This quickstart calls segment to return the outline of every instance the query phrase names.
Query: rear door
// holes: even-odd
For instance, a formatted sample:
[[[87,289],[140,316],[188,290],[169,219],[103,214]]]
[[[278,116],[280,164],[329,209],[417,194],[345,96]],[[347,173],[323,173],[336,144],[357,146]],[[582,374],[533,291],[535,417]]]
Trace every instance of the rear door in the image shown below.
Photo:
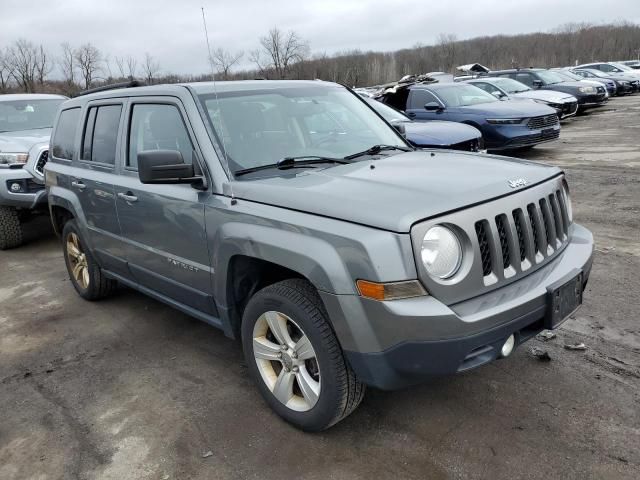
[[[204,202],[211,193],[199,191],[188,185],[146,185],[141,183],[138,176],[137,155],[140,151],[159,150],[178,150],[186,163],[198,162],[198,149],[181,102],[171,97],[142,97],[133,99],[129,105],[123,139],[121,177],[115,190],[117,209],[129,268],[138,283],[178,302],[203,312],[215,315],[216,309],[213,301],[210,263],[204,219]]]
[[[114,183],[117,179],[115,168],[119,153],[119,130],[123,119],[124,103],[117,99],[89,103],[84,110],[80,148],[77,163],[76,175],[71,175],[70,182],[71,189],[77,194],[87,221],[94,253],[104,268],[122,274],[127,274],[126,264],[119,243],[120,229],[116,213]]]

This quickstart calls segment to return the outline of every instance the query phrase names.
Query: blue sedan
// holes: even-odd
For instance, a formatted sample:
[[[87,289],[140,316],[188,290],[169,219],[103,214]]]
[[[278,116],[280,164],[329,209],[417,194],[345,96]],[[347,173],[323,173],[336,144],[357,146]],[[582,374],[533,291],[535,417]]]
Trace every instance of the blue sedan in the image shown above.
[[[479,152],[484,149],[484,143],[481,132],[477,129],[471,126],[453,122],[440,121],[418,122],[412,120],[403,113],[391,107],[371,98],[363,99],[381,116],[392,125],[400,130],[411,144],[419,148],[439,148]]]
[[[417,83],[404,88],[396,89],[382,93],[381,99],[384,103],[406,112],[407,116],[418,121],[443,120],[463,123],[473,126],[481,131],[484,138],[486,148],[490,150],[512,150],[532,147],[538,144],[559,139],[560,124],[556,111],[548,106],[533,102],[506,102],[497,99],[492,95],[473,85],[452,83],[425,84]]]

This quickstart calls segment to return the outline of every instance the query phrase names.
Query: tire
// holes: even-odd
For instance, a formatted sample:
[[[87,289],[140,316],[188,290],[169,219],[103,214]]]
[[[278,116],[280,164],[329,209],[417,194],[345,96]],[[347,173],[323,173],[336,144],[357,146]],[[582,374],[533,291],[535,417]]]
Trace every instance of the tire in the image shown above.
[[[20,246],[23,242],[23,235],[22,228],[18,212],[15,208],[4,206],[0,206],[0,250],[4,250]]]
[[[306,280],[290,279],[269,286],[256,293],[247,304],[242,321],[242,343],[248,369],[269,406],[286,421],[305,431],[315,432],[327,429],[353,412],[363,399],[366,386],[358,381],[354,373],[344,358],[342,350],[331,327],[325,310],[315,288]],[[285,350],[273,332],[279,330],[282,335],[282,325],[287,325],[286,332],[296,345],[305,344],[302,348]],[[278,390],[280,378],[291,378],[292,388]],[[265,354],[277,356],[279,347],[282,359],[265,359],[256,357]],[[276,396],[275,391],[288,392],[279,398],[290,398],[286,404]],[[311,349],[304,342],[300,334],[308,339]],[[274,322],[281,326],[274,330],[271,326]],[[311,385],[318,388],[309,395]]]
[[[72,219],[65,223],[62,234],[63,249],[66,267],[72,284],[79,295],[86,300],[93,301],[102,299],[108,297],[116,290],[118,285],[117,281],[105,277],[100,268],[87,249],[77,226],[76,222]],[[75,247],[75,251],[71,245]]]

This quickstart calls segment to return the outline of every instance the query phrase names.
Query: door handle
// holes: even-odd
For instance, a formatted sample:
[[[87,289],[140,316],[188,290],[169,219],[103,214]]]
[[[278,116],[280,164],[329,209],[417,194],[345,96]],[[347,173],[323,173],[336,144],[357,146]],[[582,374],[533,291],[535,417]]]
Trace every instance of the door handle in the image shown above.
[[[138,198],[138,197],[134,195],[130,192],[124,193],[121,192],[117,194],[118,198],[122,199],[130,203],[137,202]]]
[[[79,190],[83,190],[87,187],[86,186],[83,182],[79,181],[72,181],[71,184],[71,186],[78,189]]]
[[[407,113],[407,117],[408,116],[412,118],[416,117],[416,113],[412,112],[408,112],[410,113]]]

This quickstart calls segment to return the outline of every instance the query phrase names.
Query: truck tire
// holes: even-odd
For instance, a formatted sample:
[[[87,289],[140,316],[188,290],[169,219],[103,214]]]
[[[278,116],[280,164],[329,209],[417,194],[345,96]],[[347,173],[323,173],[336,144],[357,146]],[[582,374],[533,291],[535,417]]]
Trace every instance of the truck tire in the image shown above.
[[[93,301],[105,298],[109,296],[116,290],[118,285],[117,281],[106,277],[87,249],[76,223],[73,219],[66,222],[63,229],[62,235],[63,249],[65,261],[71,282],[80,296],[86,300]]]
[[[23,238],[22,228],[18,212],[15,208],[4,206],[0,206],[0,250],[14,248],[22,244]]]
[[[244,354],[249,371],[266,401],[275,412],[288,422],[305,431],[317,432],[328,428],[352,413],[364,398],[365,385],[359,382],[343,355],[342,350],[329,322],[327,314],[315,288],[307,280],[291,279],[273,284],[257,292],[249,301],[244,312],[241,329]]]

